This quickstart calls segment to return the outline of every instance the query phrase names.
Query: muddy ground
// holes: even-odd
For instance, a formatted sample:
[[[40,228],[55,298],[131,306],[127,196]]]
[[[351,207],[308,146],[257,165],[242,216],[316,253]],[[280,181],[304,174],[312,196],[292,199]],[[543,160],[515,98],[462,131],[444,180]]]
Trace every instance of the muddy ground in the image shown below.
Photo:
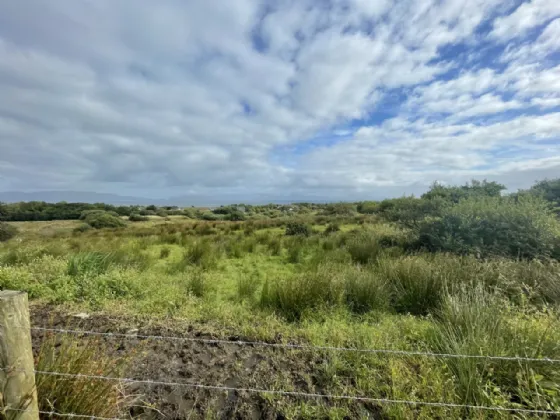
[[[315,352],[246,345],[218,344],[173,340],[158,340],[141,338],[137,335],[148,335],[201,338],[215,338],[191,326],[172,326],[152,325],[137,319],[113,317],[101,314],[90,314],[86,319],[47,306],[32,306],[31,311],[32,326],[54,328],[87,330],[100,332],[127,333],[129,337],[106,337],[99,339],[107,344],[102,347],[116,356],[131,356],[132,360],[127,365],[126,377],[135,379],[192,384],[217,385],[238,388],[278,389],[310,393],[324,393],[319,372],[326,356]],[[283,406],[302,397],[285,396],[272,398],[267,395],[246,391],[197,389],[193,387],[149,384],[128,384],[125,390],[136,398],[135,406],[127,410],[132,417],[146,419],[192,419],[208,417],[223,419],[285,419]],[[354,418],[383,418],[379,407],[368,403],[353,405]],[[38,351],[44,332],[32,331],[34,349]],[[340,402],[314,399],[314,404],[336,404]],[[228,340],[247,340],[243,337],[227,337]]]

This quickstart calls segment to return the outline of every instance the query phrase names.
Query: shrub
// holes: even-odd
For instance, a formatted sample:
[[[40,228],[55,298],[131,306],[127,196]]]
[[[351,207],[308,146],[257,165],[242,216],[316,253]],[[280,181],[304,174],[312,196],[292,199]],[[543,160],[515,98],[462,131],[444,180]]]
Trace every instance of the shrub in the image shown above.
[[[208,221],[213,221],[220,220],[220,217],[217,215],[213,213],[209,212],[206,212],[201,215],[201,219]]]
[[[99,212],[89,214],[85,217],[84,221],[92,227],[96,229],[107,228],[118,228],[126,226],[126,223],[119,217],[117,217],[106,212]]]
[[[378,213],[388,221],[397,223],[408,228],[417,228],[420,223],[428,216],[437,216],[441,213],[441,209],[446,206],[446,202],[440,198],[435,198],[431,200],[416,198],[412,196],[385,200],[379,204]]]
[[[244,221],[245,219],[245,214],[242,212],[238,210],[233,210],[232,212],[226,215],[225,220],[234,221]]]
[[[379,203],[372,201],[364,201],[366,202],[362,202],[357,205],[357,211],[362,214],[372,214],[377,213],[377,212],[379,208]]]
[[[72,230],[74,231],[72,232],[78,233],[82,233],[92,229],[92,228],[89,224],[85,223],[81,224]]]
[[[325,234],[329,234],[334,233],[340,231],[340,225],[337,223],[333,222],[328,225],[325,230]]]
[[[4,222],[0,222],[0,242],[8,241],[10,239],[14,237],[17,233],[17,228],[9,224]]]
[[[419,227],[418,245],[432,251],[443,251],[461,254],[473,254],[481,257],[502,256],[531,259],[538,258],[548,258],[553,256],[560,232],[560,224],[550,209],[547,202],[538,197],[521,196],[516,199],[512,198],[473,197],[461,200],[458,204],[444,208],[440,217],[426,219]]]
[[[129,221],[133,222],[137,222],[148,221],[149,219],[149,217],[145,216],[143,216],[137,213],[134,213],[129,216]]]
[[[84,220],[90,215],[96,214],[100,214],[107,213],[103,210],[97,209],[95,210],[87,210],[83,211],[80,215],[79,220]]]
[[[506,189],[504,185],[494,182],[490,182],[486,180],[481,181],[474,180],[462,186],[446,186],[435,182],[426,193],[422,195],[422,199],[432,200],[435,199],[442,199],[449,202],[457,203],[463,199],[473,197],[500,197],[502,191]]]
[[[296,236],[294,235],[309,236],[311,233],[311,228],[307,224],[299,222],[291,222],[286,225],[286,229],[285,234],[288,236]]]

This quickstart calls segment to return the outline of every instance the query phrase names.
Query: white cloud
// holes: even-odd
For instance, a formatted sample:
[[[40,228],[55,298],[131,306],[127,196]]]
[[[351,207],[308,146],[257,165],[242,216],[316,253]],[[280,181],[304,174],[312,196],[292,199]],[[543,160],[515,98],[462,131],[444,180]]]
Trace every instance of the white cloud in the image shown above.
[[[509,15],[498,18],[494,23],[492,31],[490,35],[501,40],[506,40],[523,36],[528,31],[548,21],[555,17],[560,16],[560,3],[555,0],[533,0],[531,1],[522,3],[514,12]]]
[[[497,0],[458,1],[410,0],[372,2],[357,0],[259,2],[255,0],[157,3],[147,1],[43,2],[0,2],[0,189],[77,189],[152,195],[194,193],[200,196],[285,197],[329,195],[332,199],[374,192],[378,187],[389,193],[419,188],[449,174],[450,181],[476,175],[506,176],[512,162],[533,167],[554,152],[560,126],[555,107],[560,106],[560,67],[554,57],[560,27],[556,2],[532,1],[491,22],[503,3]],[[503,48],[503,54],[486,55],[487,48]],[[478,33],[485,24],[491,24],[491,35]],[[479,52],[474,63],[461,58]],[[525,37],[533,29],[541,32]]]

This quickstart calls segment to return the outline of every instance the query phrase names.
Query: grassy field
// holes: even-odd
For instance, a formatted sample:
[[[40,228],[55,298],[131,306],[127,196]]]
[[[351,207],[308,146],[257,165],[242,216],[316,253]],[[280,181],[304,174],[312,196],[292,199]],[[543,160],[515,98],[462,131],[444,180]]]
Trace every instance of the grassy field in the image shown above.
[[[560,322],[556,308],[560,300],[560,266],[556,262],[506,259],[484,259],[440,253],[411,252],[406,250],[408,231],[372,216],[313,224],[311,234],[287,236],[284,221],[238,222],[197,221],[176,217],[131,223],[125,228],[77,231],[78,221],[18,222],[19,236],[0,245],[0,288],[27,290],[35,306],[69,312],[101,313],[124,320],[139,320],[163,326],[172,334],[184,334],[187,327],[207,336],[284,343],[461,354],[560,358]],[[401,400],[423,401],[560,411],[560,364],[342,352],[282,352],[278,357],[255,348],[245,357],[267,361],[259,377],[241,377],[241,384],[283,390]],[[408,405],[312,399],[264,395],[245,401],[242,395],[234,411],[225,412],[215,393],[203,393],[190,407],[188,417],[225,418],[253,411],[256,418],[393,418],[548,418],[544,415]],[[161,400],[148,393],[144,404],[156,404]],[[199,381],[208,384],[216,377],[197,375]],[[181,406],[168,399],[166,411]],[[230,369],[237,369],[232,359]]]

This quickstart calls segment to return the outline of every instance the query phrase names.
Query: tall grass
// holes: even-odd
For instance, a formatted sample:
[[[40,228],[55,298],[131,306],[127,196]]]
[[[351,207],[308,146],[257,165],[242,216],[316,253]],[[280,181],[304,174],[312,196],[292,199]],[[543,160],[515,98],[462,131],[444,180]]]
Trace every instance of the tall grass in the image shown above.
[[[446,270],[439,265],[431,263],[425,259],[416,257],[404,257],[396,259],[383,258],[379,259],[377,270],[379,274],[392,287],[392,305],[397,312],[418,315],[425,315],[438,308],[449,281]]]
[[[389,309],[391,295],[391,291],[386,280],[381,277],[378,273],[370,270],[357,268],[345,271],[344,276],[345,302],[349,309],[353,312],[361,314],[374,310],[385,310]]]
[[[121,385],[111,381],[74,377],[63,377],[37,373],[36,382],[39,405],[39,410],[90,416],[109,417],[119,417],[125,410],[130,401]],[[55,372],[74,375],[92,375],[97,376],[120,377],[124,374],[129,362],[127,358],[113,354],[107,355],[105,346],[101,341],[78,339],[48,335],[43,340],[36,362],[37,371]]]
[[[361,264],[365,264],[376,261],[381,254],[383,249],[375,237],[371,232],[365,231],[354,234],[347,243],[347,248],[354,262]]]
[[[316,271],[298,274],[278,279],[273,282],[267,281],[263,288],[260,301],[261,306],[273,309],[284,317],[289,321],[295,321],[300,320],[307,311],[324,307],[331,307],[339,304],[343,296],[343,287],[341,279],[337,277],[337,272],[326,266],[321,266]]]

